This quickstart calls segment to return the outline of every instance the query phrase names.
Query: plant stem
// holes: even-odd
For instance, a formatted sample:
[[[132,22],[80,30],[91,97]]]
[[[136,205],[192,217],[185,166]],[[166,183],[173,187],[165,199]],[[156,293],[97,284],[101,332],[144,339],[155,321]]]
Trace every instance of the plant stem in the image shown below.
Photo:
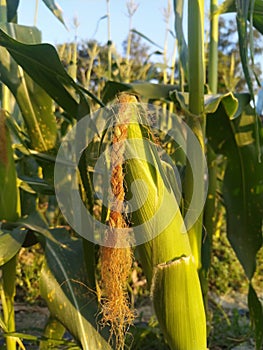
[[[202,254],[202,267],[199,272],[206,312],[208,312],[208,301],[207,297],[208,289],[208,282],[207,277],[211,262],[212,238],[215,229],[216,203],[216,189],[217,171],[216,156],[210,146],[208,144],[207,149],[208,175],[208,192],[204,212],[204,225],[206,230]],[[218,16],[215,12],[218,4],[218,0],[210,0],[210,40],[209,53],[208,76],[208,82],[210,93],[215,94],[217,93],[218,77]]]
[[[0,23],[6,23],[7,21],[7,7],[6,0],[0,0]]]
[[[167,73],[167,66],[168,62],[167,58],[168,44],[168,37],[170,28],[169,27],[169,23],[171,11],[171,5],[170,0],[168,0],[168,2],[167,9],[165,9],[164,18],[166,26],[165,31],[164,47],[163,50],[163,61],[164,65],[163,74],[163,84],[167,84],[168,80]]]
[[[10,91],[6,85],[2,85],[2,109],[8,112],[10,112],[10,100],[11,94],[10,96]]]
[[[204,108],[204,0],[190,0],[188,7],[188,41],[189,59],[188,63],[189,75],[189,108],[191,113],[201,117],[203,116]]]
[[[176,61],[177,45],[177,40],[174,40],[174,47],[172,56],[172,60],[171,75],[170,84],[173,85],[174,85],[175,81],[175,71]],[[174,108],[174,103],[172,102],[170,102],[169,108],[169,112],[172,113]]]
[[[209,144],[207,146],[208,179],[208,190],[207,197],[204,210],[204,224],[205,230],[204,241],[202,251],[202,267],[199,272],[199,276],[201,284],[203,297],[206,313],[208,313],[208,288],[209,290],[208,281],[208,274],[210,267],[211,263],[212,243],[212,238],[215,231],[216,225],[216,217],[217,213],[216,202],[216,193],[217,171],[217,166],[216,155]]]
[[[19,194],[17,186],[16,170],[13,155],[13,150],[11,144],[10,136],[5,122],[6,118],[6,112],[11,113],[10,100],[11,95],[7,86],[3,85],[2,88],[2,109],[0,112],[0,135],[2,142],[0,149],[1,149],[0,162],[0,179],[1,185],[0,204],[0,220],[15,221],[20,214],[20,205]],[[2,274],[0,282],[0,295],[2,303],[4,322],[8,333],[15,332],[15,319],[14,302],[16,279],[16,260],[17,256],[16,255],[1,266]],[[7,335],[6,340],[6,344],[7,350],[16,350],[16,340],[14,337]],[[1,5],[4,3],[1,0]]]
[[[71,43],[69,47],[70,49],[70,63],[68,71],[68,73],[72,78],[75,82],[77,79],[77,44],[76,39],[72,44]]]
[[[215,94],[217,93],[218,75],[218,16],[215,12],[217,8],[218,2],[218,0],[211,0],[210,3],[210,41],[209,54],[208,77],[208,81],[209,89],[211,93]]]
[[[34,21],[34,26],[37,26],[38,10],[39,0],[36,0],[35,6]]]
[[[15,291],[16,269],[16,256],[15,256],[2,266],[2,280],[1,297],[3,309],[4,321],[7,328],[8,332],[15,332],[15,322],[14,299]],[[16,350],[16,338],[9,336],[7,336],[6,339],[7,350]]]
[[[190,114],[188,118],[188,124],[200,143],[201,148],[204,152],[205,119],[204,112],[204,55],[204,0],[193,0],[188,2],[188,45],[189,49],[188,54],[188,64],[189,76],[188,80],[189,84],[189,108]],[[186,168],[185,193],[186,210],[190,202],[193,202],[194,207],[198,208],[200,199],[200,196],[204,195],[204,191],[197,196],[193,187],[194,177],[198,177],[201,187],[204,182],[204,168],[200,163],[200,159],[196,159],[195,155],[195,151],[189,142],[187,146],[188,159],[195,159],[196,163],[195,169],[198,169],[198,173],[193,174],[191,166],[188,161]],[[189,238],[193,254],[198,268],[201,268],[201,253],[202,231],[202,214],[200,214],[199,218],[188,230]]]
[[[163,53],[163,61],[164,65],[163,72],[163,84],[167,84],[168,82],[167,68],[168,64],[167,54],[168,50],[168,38],[170,27],[169,29],[169,24],[171,13],[171,4],[170,0],[168,0],[167,6],[168,7],[164,9],[164,19],[166,26],[165,31],[165,35]],[[166,118],[166,123],[168,126],[169,120],[169,114],[167,110],[167,103],[164,103],[162,104],[163,114]]]
[[[110,0],[106,0],[107,2],[107,22],[108,40],[108,44],[107,42],[108,48],[108,78],[111,79],[112,73],[112,48],[111,35],[110,18]]]

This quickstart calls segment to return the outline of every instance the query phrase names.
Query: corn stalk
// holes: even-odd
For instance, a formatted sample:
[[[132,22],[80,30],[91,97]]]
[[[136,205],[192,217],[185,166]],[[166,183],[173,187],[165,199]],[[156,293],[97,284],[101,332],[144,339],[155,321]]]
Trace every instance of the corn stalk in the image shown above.
[[[108,44],[107,42],[108,48],[108,78],[111,79],[112,73],[112,49],[111,32],[111,27],[110,20],[111,22],[110,13],[110,0],[106,0],[107,4],[107,22],[108,40]]]
[[[208,83],[210,91],[213,95],[217,93],[218,73],[218,15],[216,12],[218,4],[218,0],[210,0],[210,40],[209,53],[208,76]]]
[[[126,52],[125,63],[124,82],[128,83],[129,82],[130,82],[131,67],[132,63],[130,59],[131,50],[132,38],[132,21],[133,17],[137,10],[139,5],[133,2],[135,1],[131,0],[129,1],[128,1],[126,6],[127,6],[129,21],[128,35]]]
[[[10,136],[5,123],[6,117],[6,113],[4,110],[0,110],[0,186],[1,190],[0,199],[0,220],[14,221],[18,218],[20,209],[18,205],[19,201],[15,165],[13,157],[13,152],[11,144]],[[14,301],[15,291],[16,269],[16,255],[1,267],[2,273],[2,277],[0,281],[0,293],[3,311],[3,319],[7,334],[6,342],[8,350],[16,350],[16,338],[7,335],[10,333],[15,331],[15,324]],[[6,91],[6,87],[3,92],[3,95]]]
[[[0,199],[0,220],[6,220],[15,221],[18,216],[18,192],[16,180],[16,173],[12,147],[9,133],[6,126],[6,111],[10,111],[10,92],[6,86],[2,86],[2,109],[0,111],[0,186],[1,190]],[[3,315],[3,319],[5,327],[4,331],[8,333],[15,331],[15,322],[14,301],[15,291],[16,269],[16,254],[14,257],[1,267],[2,272],[2,276],[0,280],[0,295],[2,303]],[[0,5],[0,12],[1,22],[7,22],[6,2],[5,0],[1,0]],[[16,338],[7,335],[6,344],[8,350],[16,350]]]
[[[201,282],[204,300],[206,307],[206,312],[208,307],[207,303],[208,283],[207,279],[211,261],[212,243],[212,235],[214,234],[216,221],[216,192],[217,168],[216,155],[209,144],[207,148],[208,180],[208,190],[206,203],[204,211],[204,225],[206,229],[206,238],[204,241],[202,252],[202,267],[199,274]],[[218,0],[210,0],[210,42],[209,51],[208,74],[208,83],[210,92],[213,94],[217,94],[218,76],[218,15],[216,12],[218,4]]]
[[[204,76],[205,72],[204,67],[204,0],[192,0],[188,6],[188,71],[189,75],[188,79],[189,85],[189,109],[188,124],[191,129],[199,141],[202,150],[204,151],[205,147],[204,143],[205,127],[204,102],[204,84],[205,80]],[[196,195],[193,188],[194,178],[197,176],[201,187],[204,182],[204,170],[201,164],[191,166],[200,170],[193,175],[189,161],[186,167],[185,194],[186,211],[191,200],[195,207],[198,208],[198,204],[200,200],[200,195]],[[201,213],[198,219],[189,229],[187,221],[186,224],[192,251],[198,268],[201,268],[201,253],[202,231],[202,215]],[[194,155],[195,151],[189,143],[187,150],[188,159],[195,159]]]

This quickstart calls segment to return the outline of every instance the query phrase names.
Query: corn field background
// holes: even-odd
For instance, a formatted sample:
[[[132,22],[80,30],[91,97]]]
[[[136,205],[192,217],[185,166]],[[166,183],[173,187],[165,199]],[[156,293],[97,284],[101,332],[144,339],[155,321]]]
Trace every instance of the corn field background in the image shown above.
[[[164,48],[154,47],[154,38],[149,38],[131,26],[140,4],[132,0],[124,4],[129,25],[123,53],[117,52],[110,34],[111,16],[111,1],[105,1],[108,36],[103,45],[93,39],[60,44],[56,47],[41,43],[41,32],[34,26],[21,26],[17,15],[19,0],[0,0],[0,295],[1,303],[0,326],[0,348],[9,350],[22,349],[153,349],[189,350],[250,349],[261,350],[263,345],[263,268],[262,232],[263,204],[263,106],[262,65],[263,0],[189,1],[185,14],[185,0],[164,1],[163,15],[165,36]],[[53,0],[42,0],[48,9],[64,25],[63,13]],[[168,55],[168,36],[173,38],[171,65]],[[187,37],[184,31],[184,20],[188,22]],[[28,318],[32,318],[33,324],[26,326]],[[231,20],[224,17],[232,12]]]

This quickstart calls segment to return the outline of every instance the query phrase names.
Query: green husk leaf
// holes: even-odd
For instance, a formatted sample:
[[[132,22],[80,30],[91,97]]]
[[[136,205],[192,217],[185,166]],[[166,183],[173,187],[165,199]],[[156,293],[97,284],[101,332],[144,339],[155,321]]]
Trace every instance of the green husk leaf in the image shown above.
[[[125,171],[126,170],[125,182],[127,186],[126,197],[131,207],[131,222],[142,266],[152,290],[153,299],[157,316],[167,341],[172,349],[206,349],[206,329],[205,316],[200,286],[197,271],[197,267],[191,252],[188,236],[185,232],[184,222],[178,204],[176,197],[177,190],[176,179],[172,173],[173,167],[163,166],[158,150],[143,110],[137,104],[127,104],[122,110],[122,114],[117,116],[119,123],[129,120],[127,141],[125,145],[126,153]],[[183,257],[188,257],[181,263],[188,267],[190,262],[190,268],[184,268],[182,275],[184,275],[186,280],[184,287],[185,303],[187,307],[192,307],[193,314],[187,309],[185,316],[179,306],[175,303],[176,293],[173,285],[169,284],[177,276],[171,268],[174,262]],[[187,327],[184,322],[185,333],[180,335],[178,340],[178,333],[181,333],[180,317],[185,317],[186,321],[193,324],[190,339],[186,331]],[[159,273],[163,266],[168,273],[167,278],[168,282],[160,279],[164,277],[163,272]],[[176,287],[176,291],[181,289],[181,279]],[[143,236],[144,244],[139,243]],[[175,327],[179,328],[179,332],[175,332]],[[179,317],[174,321],[173,317]]]
[[[160,264],[155,268],[151,290],[155,309],[161,328],[171,349],[180,350],[180,349],[189,350],[206,350],[206,322],[203,301],[196,265],[192,257],[182,257],[166,264]]]
[[[141,235],[145,235],[147,242],[138,248],[142,254],[142,258],[146,264],[145,268],[149,273],[149,278],[151,281],[152,269],[153,266],[183,255],[190,255],[191,251],[187,235],[183,233],[184,225],[182,216],[174,193],[177,193],[178,188],[172,188],[166,174],[167,170],[163,168],[156,146],[147,136],[148,125],[144,127],[135,123],[141,121],[141,116],[134,105],[134,123],[129,124],[128,129],[129,150],[134,157],[130,157],[126,162],[126,167],[127,173],[126,177],[127,185],[127,196],[132,196],[132,202],[137,209],[132,211],[132,220],[134,227],[135,237],[140,238]],[[140,224],[140,227],[137,233],[137,228]],[[141,180],[144,182],[143,186]]]

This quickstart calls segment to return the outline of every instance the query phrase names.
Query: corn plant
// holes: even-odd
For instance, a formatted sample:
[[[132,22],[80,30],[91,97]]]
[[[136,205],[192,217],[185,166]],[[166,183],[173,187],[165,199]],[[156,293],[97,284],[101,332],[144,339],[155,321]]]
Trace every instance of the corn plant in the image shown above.
[[[73,206],[75,194],[81,198],[89,212],[107,226],[106,235],[102,241],[97,261],[96,228],[93,220],[85,233],[79,236],[66,227],[62,218],[57,227],[52,226],[46,217],[35,210],[28,211],[22,219],[16,205],[17,181],[10,140],[3,122],[6,112],[1,113],[0,128],[2,146],[0,156],[1,181],[14,198],[8,211],[1,203],[1,246],[3,272],[1,296],[5,309],[1,324],[7,340],[8,349],[14,349],[20,337],[15,338],[13,302],[15,285],[5,278],[5,270],[15,272],[14,257],[23,243],[33,235],[42,245],[45,251],[45,261],[41,274],[41,293],[52,314],[44,334],[49,340],[41,340],[41,348],[46,349],[68,329],[83,349],[121,349],[125,347],[125,337],[135,315],[130,307],[126,286],[133,254],[138,255],[148,283],[156,315],[166,341],[171,349],[179,350],[206,349],[206,319],[205,312],[209,263],[217,199],[217,169],[215,160],[218,154],[223,154],[227,159],[223,182],[222,195],[226,209],[228,236],[249,280],[248,303],[255,332],[256,349],[260,349],[262,342],[262,307],[253,287],[252,279],[256,266],[256,254],[262,244],[262,164],[259,160],[262,147],[262,128],[250,103],[254,93],[249,68],[247,19],[262,33],[262,20],[256,14],[262,11],[261,2],[226,1],[218,11],[216,1],[211,1],[211,22],[209,80],[209,94],[205,96],[204,25],[204,0],[195,0],[188,3],[188,41],[183,36],[183,1],[174,0],[175,24],[180,61],[178,65],[180,74],[178,85],[107,81],[101,100],[76,81],[76,74],[66,72],[53,46],[39,44],[38,32],[32,40],[36,45],[29,45],[20,26],[3,19],[0,32],[1,58],[1,80],[12,92],[21,112],[25,128],[23,131],[12,118],[8,116],[10,129],[20,144],[18,151],[35,162],[38,171],[34,178],[24,179],[32,192],[39,194],[45,191],[55,200],[54,178],[53,171],[55,165],[55,184],[67,192],[66,203],[73,221],[69,220],[73,230],[76,224],[80,233],[85,222],[83,209]],[[241,56],[250,94],[235,94],[228,92],[216,96],[217,15],[232,10],[237,13]],[[101,192],[108,205],[101,204],[95,195],[92,182],[96,169],[96,161],[108,146],[111,150],[105,164],[110,174],[110,182],[104,181]],[[76,131],[76,149],[59,139],[57,134],[66,135],[56,124],[52,99],[63,110],[66,129]],[[169,112],[169,125],[164,123],[164,117],[156,105],[161,101],[172,111],[181,115],[188,126],[183,126],[182,121]],[[206,188],[205,176],[209,179],[208,196],[203,210],[198,212],[193,223],[190,215],[203,205]],[[87,147],[80,144],[84,134],[92,140],[76,165],[72,160]],[[123,207],[123,201],[131,199],[135,209],[128,218]],[[10,21],[15,17],[17,6],[7,0],[9,5],[7,13]],[[178,176],[173,164],[162,156],[161,147],[182,170]],[[108,76],[112,77],[112,48],[109,42],[108,55]],[[155,130],[148,114],[157,119],[164,130]],[[207,155],[208,175],[202,156],[196,158],[197,151]],[[146,106],[138,102],[134,94],[145,102],[154,101],[154,106]],[[60,142],[66,149],[62,158],[58,150]],[[94,105],[104,107],[104,112],[94,112]],[[188,128],[197,142],[193,148]],[[101,122],[105,125],[103,135],[99,134]],[[86,122],[86,129],[79,128],[80,122]],[[180,135],[179,142],[175,142],[172,135]],[[186,83],[188,92],[180,90]],[[178,196],[180,179],[182,196]],[[131,152],[132,157],[125,157],[126,152]],[[67,159],[68,154],[75,155],[71,160]],[[58,164],[61,171],[57,175],[56,168]],[[118,236],[118,228],[124,234]],[[70,170],[75,165],[75,174]],[[196,192],[196,180],[199,185]]]

